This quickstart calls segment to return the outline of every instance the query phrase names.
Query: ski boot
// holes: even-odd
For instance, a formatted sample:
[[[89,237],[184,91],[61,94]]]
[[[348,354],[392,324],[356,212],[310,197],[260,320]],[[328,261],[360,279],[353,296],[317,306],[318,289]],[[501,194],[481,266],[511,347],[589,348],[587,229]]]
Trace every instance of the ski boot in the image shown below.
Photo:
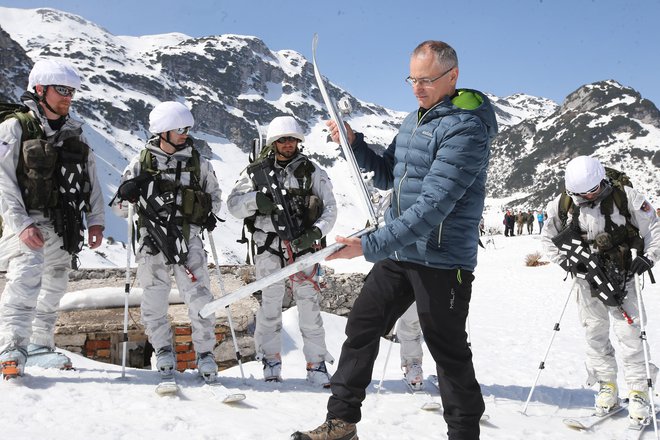
[[[206,383],[211,383],[215,382],[217,377],[218,368],[213,352],[205,352],[199,354],[197,358],[197,367],[199,375],[203,378]]]
[[[264,380],[267,382],[281,382],[281,357],[279,353],[274,356],[269,358],[265,357],[262,359],[263,367]]]
[[[610,411],[618,405],[618,390],[615,382],[599,381],[600,386],[599,391],[595,398],[595,408],[597,414],[604,414]]]
[[[327,370],[325,362],[323,361],[318,363],[314,363],[308,362],[306,366],[307,372],[307,381],[315,385],[319,385],[325,388],[330,388],[330,383],[331,377]]]
[[[57,352],[52,348],[48,346],[30,344],[28,345],[27,354],[26,367],[57,368],[57,369],[68,370],[73,369],[72,362],[70,358],[62,353]]]
[[[2,376],[4,380],[16,379],[24,374],[24,369],[27,356],[26,351],[20,348],[12,348],[14,349],[9,349],[0,354],[0,363],[2,370]]]
[[[161,377],[166,378],[173,377],[175,368],[176,360],[175,356],[170,346],[162,347],[156,351],[156,356],[157,360],[156,365],[156,369],[160,372]]]
[[[339,419],[330,419],[325,422],[314,430],[302,432],[296,432],[291,436],[291,440],[358,440],[356,426],[357,424],[345,422]]]
[[[646,392],[632,390],[629,394],[629,404],[628,409],[630,425],[644,425],[648,424],[651,412],[650,407],[650,403],[648,395]]]
[[[412,364],[404,367],[404,379],[410,388],[414,391],[420,391],[423,387],[423,371],[421,365],[417,363]]]

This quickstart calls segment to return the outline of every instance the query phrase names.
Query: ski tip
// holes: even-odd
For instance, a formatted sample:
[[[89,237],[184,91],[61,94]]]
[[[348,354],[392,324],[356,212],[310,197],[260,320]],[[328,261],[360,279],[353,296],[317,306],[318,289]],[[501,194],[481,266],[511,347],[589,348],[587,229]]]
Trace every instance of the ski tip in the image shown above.
[[[574,419],[564,419],[563,422],[567,427],[577,430],[584,430],[588,428],[579,421]]]
[[[428,411],[436,411],[440,409],[441,408],[441,404],[437,402],[426,402],[428,403],[424,403],[421,407],[421,409]]]
[[[176,383],[172,382],[163,382],[156,386],[155,391],[159,396],[170,396],[174,395],[178,393],[180,388]]]
[[[230,394],[226,396],[223,400],[224,401],[222,402],[227,404],[240,402],[246,399],[246,395],[242,393],[233,393],[235,394]]]

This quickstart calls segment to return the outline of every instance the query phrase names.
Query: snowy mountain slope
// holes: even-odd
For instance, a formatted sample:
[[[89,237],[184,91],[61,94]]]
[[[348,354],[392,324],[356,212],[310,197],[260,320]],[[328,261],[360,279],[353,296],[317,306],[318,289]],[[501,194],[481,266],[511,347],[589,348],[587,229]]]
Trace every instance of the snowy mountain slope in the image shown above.
[[[584,86],[569,95],[561,106],[548,115],[531,118],[501,130],[493,145],[493,151],[488,186],[492,197],[515,196],[507,203],[527,209],[544,208],[546,203],[563,188],[563,170],[567,162],[577,155],[595,155],[605,164],[625,171],[630,177],[635,187],[639,188],[656,204],[660,204],[660,188],[657,183],[660,179],[660,112],[652,102],[641,97],[637,91],[610,80]]]

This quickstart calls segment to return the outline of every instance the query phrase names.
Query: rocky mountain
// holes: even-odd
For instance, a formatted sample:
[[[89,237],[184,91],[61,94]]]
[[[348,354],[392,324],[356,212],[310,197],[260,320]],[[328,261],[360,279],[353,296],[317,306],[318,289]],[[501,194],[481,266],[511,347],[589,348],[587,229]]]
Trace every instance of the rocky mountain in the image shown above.
[[[107,200],[114,194],[120,173],[149,136],[147,129],[149,110],[162,100],[180,100],[191,108],[196,121],[193,133],[202,152],[212,160],[224,193],[228,194],[234,181],[247,162],[246,152],[256,134],[255,121],[265,126],[275,115],[290,114],[296,117],[306,132],[305,151],[327,168],[335,184],[335,191],[343,209],[360,211],[360,201],[356,199],[336,146],[326,144],[325,120],[328,116],[313,75],[312,64],[300,54],[290,50],[272,51],[260,39],[251,36],[223,35],[194,38],[181,34],[167,34],[136,37],[116,36],[79,16],[51,9],[14,9],[0,8],[0,100],[16,100],[24,89],[33,60],[44,57],[64,57],[76,66],[82,77],[82,87],[74,102],[74,112],[87,123],[86,134],[98,157],[97,164]],[[561,106],[547,99],[521,94],[504,97],[491,96],[500,125],[500,132],[493,146],[488,192],[490,207],[499,209],[505,206],[538,208],[559,191],[563,166],[571,157],[580,154],[595,154],[613,166],[625,169],[641,188],[660,202],[657,145],[660,140],[660,120],[657,107],[633,90],[611,80],[584,86],[568,96]],[[405,113],[363,101],[330,83],[326,83],[331,96],[349,103],[352,110],[346,119],[374,145],[388,145]],[[108,235],[125,236],[125,223],[107,211]],[[337,224],[340,230],[348,228],[355,216],[348,215]],[[229,260],[237,260],[239,252],[235,246],[227,243]],[[240,230],[240,223],[230,219],[227,226]]]
[[[533,209],[542,207],[562,189],[564,164],[577,155],[596,155],[604,164],[623,170],[630,176],[633,183],[644,191],[657,204],[660,200],[660,153],[657,148],[660,141],[660,112],[656,106],[633,89],[612,80],[607,80],[583,86],[566,97],[562,105],[549,115],[540,115],[511,126],[503,127],[493,145],[491,168],[489,179],[489,195],[494,198],[508,198],[507,205]]]
[[[27,83],[32,64],[31,60],[22,47],[10,37],[11,36],[0,27],[0,72],[0,100],[4,102],[14,102],[19,98]]]

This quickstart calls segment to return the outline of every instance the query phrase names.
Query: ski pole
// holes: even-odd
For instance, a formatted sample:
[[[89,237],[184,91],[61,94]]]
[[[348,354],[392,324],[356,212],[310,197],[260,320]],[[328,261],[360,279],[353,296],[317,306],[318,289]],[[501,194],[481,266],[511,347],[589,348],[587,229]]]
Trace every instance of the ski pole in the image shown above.
[[[560,331],[560,323],[572,293],[575,287],[577,282],[577,278],[574,278],[573,282],[570,289],[558,320],[554,325],[553,330],[552,336],[549,343],[542,361],[540,363],[538,368],[538,372],[531,388],[522,412],[525,415],[533,393],[540,377],[542,371],[545,367],[545,362],[549,354],[551,346],[558,331]]]
[[[648,394],[650,401],[656,440],[659,438],[657,423],[657,418],[654,400],[653,387],[653,379],[651,378],[647,336],[646,334],[642,295],[639,279],[639,275],[635,273],[634,276],[634,281],[635,291],[637,295],[637,299],[640,331],[640,338],[642,341],[648,385]],[[631,249],[633,261],[637,256],[637,249]]]
[[[245,383],[245,377],[242,364],[240,351],[237,343],[230,306],[228,304],[225,308],[227,315],[236,357],[239,367],[243,383]],[[212,233],[209,230],[208,236],[214,262],[217,272],[218,281],[222,297],[225,295],[225,290],[216,250]]]
[[[122,373],[121,378],[124,379],[125,377],[126,362],[128,343],[128,306],[129,304],[128,299],[130,292],[130,272],[131,250],[133,227],[132,221],[133,217],[133,205],[129,202],[128,211],[128,216],[127,220],[128,228],[127,234],[126,255],[125,291],[124,311],[123,334],[122,340],[123,344],[122,353]]]
[[[396,337],[396,333],[395,330],[397,327],[398,320],[393,327],[391,333],[390,331],[390,336],[388,349],[383,369],[382,375],[380,381],[378,385],[377,395],[379,394],[383,384],[387,369],[391,353],[392,347],[394,345],[394,341]]]

